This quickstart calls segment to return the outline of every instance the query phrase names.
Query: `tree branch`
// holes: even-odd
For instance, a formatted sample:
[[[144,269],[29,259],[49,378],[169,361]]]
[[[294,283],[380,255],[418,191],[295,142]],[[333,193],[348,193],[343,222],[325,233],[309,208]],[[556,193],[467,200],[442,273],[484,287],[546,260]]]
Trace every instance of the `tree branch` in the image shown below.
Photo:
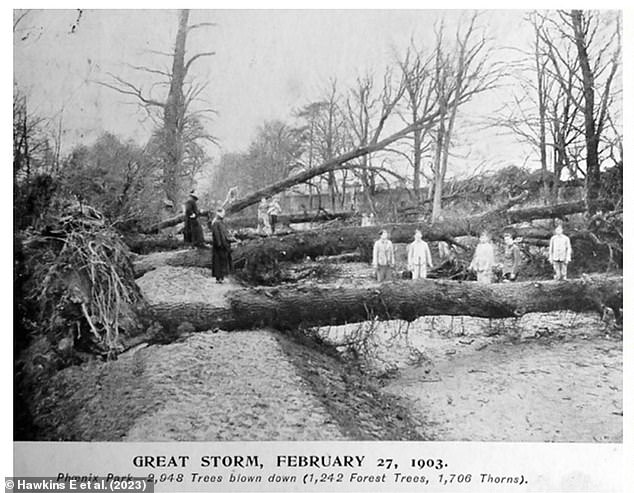
[[[134,96],[146,105],[164,108],[165,104],[156,100],[147,97],[143,95],[141,89],[117,76],[108,72],[108,75],[114,79],[119,85],[115,85],[102,81],[94,81],[98,84],[116,91],[122,94]]]
[[[194,61],[202,57],[211,56],[215,55],[217,53],[213,52],[205,52],[203,53],[199,53],[193,56],[189,59],[185,65],[184,69],[184,73],[187,74],[190,67]]]

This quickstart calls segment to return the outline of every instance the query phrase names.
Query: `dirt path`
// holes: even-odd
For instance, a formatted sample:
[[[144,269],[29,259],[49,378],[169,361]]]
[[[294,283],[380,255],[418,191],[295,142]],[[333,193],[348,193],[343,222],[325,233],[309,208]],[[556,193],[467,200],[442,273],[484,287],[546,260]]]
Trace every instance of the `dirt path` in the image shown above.
[[[268,440],[335,440],[344,438],[327,412],[310,392],[306,384],[284,356],[272,334],[266,331],[196,333],[183,342],[143,349],[131,357],[143,360],[144,372],[151,386],[164,396],[164,403],[160,408],[136,421],[124,439],[131,441],[173,441]]]
[[[94,361],[62,370],[51,379],[37,400],[37,431],[32,438],[41,440],[120,441],[320,440],[421,439],[421,424],[413,419],[401,399],[381,393],[360,374],[347,366],[330,349],[320,347],[313,342],[301,343],[276,332],[265,330],[195,333],[167,345],[142,346],[109,362]]]

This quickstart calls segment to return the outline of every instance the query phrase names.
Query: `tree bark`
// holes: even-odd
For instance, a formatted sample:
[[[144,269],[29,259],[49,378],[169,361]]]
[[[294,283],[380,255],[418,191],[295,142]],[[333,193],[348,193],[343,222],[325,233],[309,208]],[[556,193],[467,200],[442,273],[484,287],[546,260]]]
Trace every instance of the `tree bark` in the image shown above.
[[[475,282],[464,282],[433,280],[417,281],[402,281],[358,287],[308,286],[299,287],[238,289],[227,294],[223,306],[204,303],[150,303],[154,315],[164,326],[175,327],[186,321],[190,323],[198,330],[221,329],[225,330],[248,329],[261,326],[285,330],[294,330],[301,327],[337,325],[373,320],[399,320],[412,321],[422,316],[437,315],[472,316],[490,318],[513,318],[531,312],[544,312],[567,310],[579,312],[602,311],[606,305],[617,312],[622,307],[623,289],[623,277],[596,276],[566,281],[536,281],[486,285]]]

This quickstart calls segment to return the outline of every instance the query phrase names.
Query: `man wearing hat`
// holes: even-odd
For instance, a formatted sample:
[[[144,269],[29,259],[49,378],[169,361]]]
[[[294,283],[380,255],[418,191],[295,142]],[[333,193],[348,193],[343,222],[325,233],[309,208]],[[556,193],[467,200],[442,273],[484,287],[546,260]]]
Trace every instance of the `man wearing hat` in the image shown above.
[[[198,199],[194,191],[191,191],[188,198],[185,203],[185,224],[183,232],[185,243],[195,247],[204,247],[204,238],[203,231],[198,219],[200,213],[196,203]]]
[[[212,234],[212,273],[215,278],[217,283],[222,283],[225,277],[230,273],[232,265],[231,250],[230,240],[227,228],[224,222],[224,217],[225,213],[224,208],[220,207],[216,211],[216,216],[213,221],[211,226]]]

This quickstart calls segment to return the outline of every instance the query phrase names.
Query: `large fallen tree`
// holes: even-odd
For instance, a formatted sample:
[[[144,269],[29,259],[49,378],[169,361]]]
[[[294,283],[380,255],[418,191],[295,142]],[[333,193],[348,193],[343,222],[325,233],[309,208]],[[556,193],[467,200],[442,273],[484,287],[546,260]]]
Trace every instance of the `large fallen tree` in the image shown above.
[[[622,307],[623,277],[585,276],[583,278],[561,282],[555,281],[522,282],[486,285],[475,282],[465,282],[434,280],[416,281],[402,281],[361,287],[349,286],[314,286],[236,289],[227,293],[223,307],[210,303],[164,302],[150,303],[154,315],[165,327],[174,328],[186,321],[192,324],[196,330],[221,329],[225,330],[246,329],[260,326],[288,330],[318,326],[339,325],[370,320],[399,320],[412,321],[419,317],[429,315],[464,315],[489,318],[519,317],[526,313],[568,310],[579,312],[602,311],[609,306],[617,315]]]
[[[387,229],[393,243],[403,243],[412,241],[415,230],[420,229],[426,241],[447,241],[452,242],[455,237],[477,235],[484,229],[497,234],[509,225],[539,219],[554,218],[585,211],[585,201],[570,202],[551,206],[533,207],[513,210],[509,208],[524,200],[525,196],[521,195],[486,213],[443,221],[434,224],[412,223],[399,223],[365,227],[357,226],[304,231],[278,236],[265,237],[245,242],[236,246],[233,253],[234,265],[239,268],[269,268],[271,262],[280,260],[291,261],[311,257],[335,255],[356,250],[367,253],[371,250],[373,242],[378,238],[380,230]],[[193,252],[180,250],[160,258],[160,264],[206,267],[210,266],[210,251]],[[153,259],[144,260],[143,271],[151,270]]]
[[[291,214],[282,214],[278,216],[278,224],[294,224],[326,221],[338,219],[349,219],[357,214],[353,211],[337,212],[333,213],[320,208],[317,212],[306,212]],[[234,229],[247,228],[253,228],[257,227],[258,221],[256,216],[234,216],[226,219],[227,226]],[[162,229],[177,225],[184,221],[184,215],[179,215],[149,227],[143,233],[148,234],[156,233]],[[203,210],[200,214],[201,217],[210,218],[210,212]]]
[[[281,260],[295,260],[323,255],[333,255],[356,250],[367,251],[371,249],[373,243],[379,236],[380,230],[385,229],[390,233],[390,239],[395,243],[404,243],[412,241],[414,233],[417,229],[421,231],[424,239],[428,241],[444,241],[453,242],[456,237],[473,235],[477,236],[484,230],[496,234],[509,225],[539,219],[555,218],[585,211],[585,201],[580,201],[560,204],[552,206],[534,207],[514,210],[509,208],[525,199],[522,195],[491,211],[481,214],[439,222],[434,224],[414,223],[401,223],[367,227],[348,227],[325,230],[309,230],[277,237],[270,237],[248,242],[235,249],[234,262],[239,268],[256,256],[261,257],[262,251]]]
[[[346,153],[335,157],[317,166],[312,167],[255,191],[237,200],[225,201],[226,212],[230,215],[235,213],[259,202],[262,198],[266,198],[288,189],[296,185],[308,182],[312,178],[337,170],[345,169],[346,165],[356,159],[377,152],[402,139],[415,131],[433,127],[442,112],[440,108],[427,112],[419,119],[387,137],[380,139],[386,120],[396,104],[398,98],[392,101],[386,101],[376,128],[372,132],[372,136],[366,144],[360,145]],[[481,90],[480,85],[470,90],[462,91],[458,94],[454,94],[450,101],[444,102],[450,106],[468,101],[473,95]],[[185,220],[183,215],[179,215],[152,226],[142,232],[147,233],[156,232],[160,229],[176,225]],[[348,165],[355,168],[355,165]]]
[[[320,222],[338,219],[350,219],[356,215],[354,211],[336,212],[334,213],[321,209],[312,213],[306,212],[291,214],[282,214],[278,216],[278,224],[294,224],[316,222]],[[237,229],[242,228],[253,228],[257,226],[257,217],[249,216],[243,217],[230,217],[226,220],[228,227]]]

